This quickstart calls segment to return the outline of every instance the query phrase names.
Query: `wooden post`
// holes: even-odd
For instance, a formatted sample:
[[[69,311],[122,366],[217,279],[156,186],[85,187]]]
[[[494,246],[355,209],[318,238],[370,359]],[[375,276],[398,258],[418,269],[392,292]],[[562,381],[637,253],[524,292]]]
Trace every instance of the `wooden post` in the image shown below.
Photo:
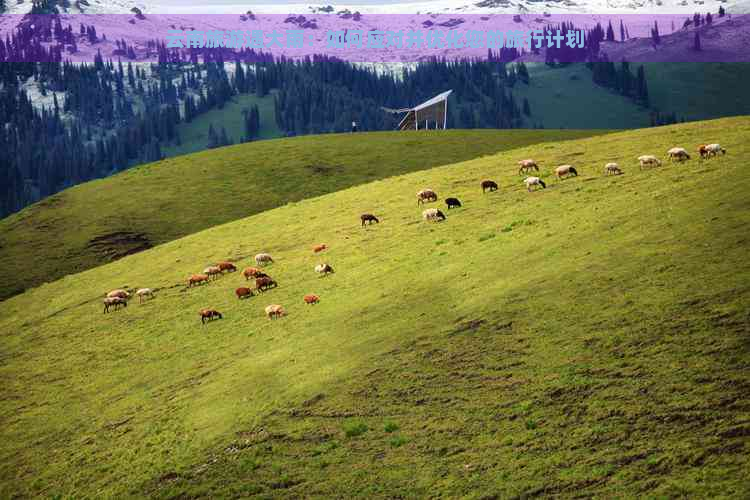
[[[446,128],[447,122],[447,96],[444,101],[444,117],[443,130],[447,129]]]

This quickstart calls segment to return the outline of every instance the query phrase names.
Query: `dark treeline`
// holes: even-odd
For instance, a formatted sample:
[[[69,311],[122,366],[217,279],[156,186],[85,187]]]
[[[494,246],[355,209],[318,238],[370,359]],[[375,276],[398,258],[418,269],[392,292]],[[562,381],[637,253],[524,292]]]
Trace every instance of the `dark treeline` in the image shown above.
[[[648,87],[644,68],[643,64],[638,67],[636,75],[633,75],[630,69],[630,64],[626,61],[622,61],[618,68],[613,62],[604,60],[593,62],[586,64],[591,70],[594,83],[610,89],[623,96],[628,97],[634,100],[645,107],[649,107],[649,100]]]
[[[37,63],[0,62],[0,142],[0,215],[7,215],[32,202],[75,184],[114,173],[135,164],[162,159],[162,146],[179,142],[176,124],[216,107],[221,107],[234,92],[223,65],[212,63],[178,71],[168,67],[125,64],[105,61],[97,54],[94,64],[82,65],[56,61]],[[13,42],[0,42],[2,48],[14,50]],[[34,106],[28,94],[34,91],[34,99],[45,104]]]
[[[234,71],[228,72],[221,50],[198,62],[200,54],[193,54],[186,60],[171,60],[167,52],[158,64],[145,65],[104,59],[97,53],[93,64],[73,64],[62,59],[60,45],[55,52],[48,52],[46,62],[30,63],[0,62],[0,123],[6,124],[0,132],[0,148],[3,152],[0,167],[0,215],[7,215],[26,205],[75,184],[121,171],[132,165],[162,159],[162,147],[180,143],[177,124],[190,121],[209,110],[222,108],[234,95],[252,93],[263,98],[273,91],[278,126],[289,135],[348,131],[351,121],[356,120],[362,130],[393,129],[398,118],[382,111],[381,107],[401,107],[418,103],[446,89],[454,89],[447,120],[450,127],[521,127],[522,109],[511,93],[516,82],[529,82],[525,65],[504,62],[518,54],[490,54],[490,60],[453,62],[432,59],[400,74],[382,73],[328,57],[291,61],[248,52],[241,55],[252,62],[234,61]],[[261,126],[257,105],[244,111],[244,141],[258,138]],[[212,148],[233,143],[222,124],[212,124],[205,147]],[[0,43],[0,55],[19,54],[25,33]],[[72,30],[51,22],[43,34],[68,41]],[[98,37],[92,30],[83,26],[76,37]],[[28,93],[39,92],[34,107]]]

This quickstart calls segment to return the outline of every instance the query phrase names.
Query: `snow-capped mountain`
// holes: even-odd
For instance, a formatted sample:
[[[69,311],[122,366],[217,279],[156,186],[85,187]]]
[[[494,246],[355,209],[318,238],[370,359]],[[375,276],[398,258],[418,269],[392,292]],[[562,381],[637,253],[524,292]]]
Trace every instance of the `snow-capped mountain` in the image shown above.
[[[575,14],[688,14],[717,10],[720,5],[736,14],[750,13],[750,0],[725,1],[721,0],[525,0],[436,0],[417,2],[377,3],[377,2],[353,4],[341,3],[275,3],[270,1],[266,4],[215,3],[204,0],[162,0],[158,1],[128,0],[73,0],[67,13],[108,14],[129,14],[134,7],[146,13],[157,14],[243,14],[251,8],[253,12],[265,14],[287,14],[330,13],[346,11],[368,14],[520,14],[526,13]],[[9,2],[7,14],[26,14],[31,8],[31,0],[22,0],[23,3]]]

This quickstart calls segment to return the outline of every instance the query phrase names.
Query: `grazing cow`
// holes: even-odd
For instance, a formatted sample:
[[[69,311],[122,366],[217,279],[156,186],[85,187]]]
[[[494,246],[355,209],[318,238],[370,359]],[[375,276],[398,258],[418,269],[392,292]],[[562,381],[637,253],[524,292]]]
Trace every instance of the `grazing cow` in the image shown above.
[[[233,272],[237,271],[237,270],[236,266],[232,263],[224,261],[225,262],[219,262],[216,266],[221,270],[219,271],[225,272],[223,271]]]
[[[318,244],[313,247],[313,251],[314,253],[318,253],[327,249],[328,248],[326,244]]]
[[[546,184],[543,182],[541,178],[537,177],[527,177],[524,181],[524,182],[527,187],[527,189],[530,193],[532,190],[532,186],[541,186],[542,190],[546,188]]]
[[[188,282],[188,287],[192,287],[192,286],[201,284],[202,283],[207,283],[209,280],[209,276],[205,274],[196,274],[189,277]]]
[[[605,164],[605,168],[604,171],[605,175],[620,175],[623,173],[618,164],[613,162],[612,162]]]
[[[361,225],[364,227],[366,224],[379,223],[379,219],[373,215],[371,214],[362,214],[360,217],[361,221]]]
[[[214,319],[214,318],[223,319],[223,317],[221,313],[214,309],[203,309],[199,312],[202,324],[205,324],[206,321],[210,321]]]
[[[245,269],[244,269],[242,275],[248,280],[251,278],[256,278],[260,277],[267,276],[265,273],[258,269],[254,267],[249,267]]]
[[[518,162],[519,168],[519,176],[525,173],[529,173],[533,170],[539,173],[539,166],[535,161],[530,159],[525,159],[527,160],[522,160]]]
[[[670,148],[667,153],[670,161],[674,162],[675,160],[682,161],[689,160],[690,156],[684,148],[678,147]]]
[[[462,207],[462,205],[460,201],[456,198],[452,197],[445,199],[446,204],[448,209],[450,209],[456,207]]]
[[[240,299],[251,297],[253,296],[253,292],[251,288],[244,287],[240,287],[235,290],[236,296]]]
[[[122,297],[108,297],[104,299],[104,313],[108,312],[110,307],[114,307],[116,311],[120,306],[127,307],[127,300]]]
[[[144,298],[148,297],[150,299],[154,298],[153,290],[149,288],[141,288],[143,289],[138,289],[135,294],[139,299],[139,303],[143,302]]]
[[[422,214],[425,221],[442,221],[446,220],[446,216],[439,210],[434,208],[424,210]]]
[[[498,184],[491,180],[484,180],[482,181],[481,182],[481,186],[484,194],[487,190],[492,191],[496,191],[498,188]]]
[[[268,263],[273,263],[274,261],[270,254],[266,253],[260,253],[255,256],[255,258],[256,264],[260,266],[265,264]]]
[[[562,180],[564,176],[567,177],[571,175],[578,176],[577,170],[573,166],[569,165],[562,165],[557,167],[556,167],[554,171],[556,176],[558,180]]]
[[[710,144],[706,146],[706,151],[707,149],[708,156],[715,156],[719,154],[725,155],[727,151],[718,144],[714,143],[715,144]]]
[[[116,298],[114,297],[122,298],[126,300],[130,298],[130,293],[123,289],[119,289],[108,292],[106,295],[107,298]]]
[[[256,289],[258,292],[262,292],[270,288],[274,288],[278,286],[277,282],[271,278],[267,276],[256,279],[255,283],[256,285]]]
[[[284,309],[281,305],[276,304],[272,304],[265,308],[265,312],[268,318],[271,319],[278,318],[285,315],[286,313]]]
[[[428,202],[432,202],[437,200],[437,194],[431,189],[423,189],[417,193],[418,205]]]
[[[661,161],[653,155],[643,155],[638,157],[639,164],[642,171],[644,167],[661,166]]]
[[[332,267],[328,264],[326,263],[322,263],[324,264],[319,264],[315,266],[315,272],[320,274],[324,276],[328,275],[330,273],[334,273],[334,271]]]
[[[309,305],[315,304],[319,302],[320,299],[318,295],[312,294],[308,294],[303,297],[304,302]]]
[[[221,275],[221,269],[217,266],[209,266],[203,270],[203,274],[208,275],[210,279],[211,278],[218,278],[219,275]]]

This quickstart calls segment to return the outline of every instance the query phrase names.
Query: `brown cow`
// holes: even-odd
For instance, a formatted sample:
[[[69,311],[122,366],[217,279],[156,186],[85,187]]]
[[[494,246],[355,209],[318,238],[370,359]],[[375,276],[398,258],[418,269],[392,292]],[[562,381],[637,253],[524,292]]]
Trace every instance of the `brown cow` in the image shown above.
[[[214,318],[223,319],[223,317],[221,313],[214,309],[202,309],[199,313],[201,317],[202,324],[205,324],[206,321],[210,321],[214,319]]]
[[[429,189],[423,189],[417,193],[418,205],[423,204],[427,202],[432,202],[437,200],[437,194],[433,190]]]
[[[249,267],[245,269],[244,269],[242,273],[244,277],[248,280],[251,278],[256,278],[260,277],[267,276],[266,274],[259,269],[254,267]]]
[[[304,302],[309,305],[318,303],[320,299],[318,295],[312,294],[308,294],[303,297]]]
[[[265,277],[261,277],[256,279],[255,284],[256,282],[256,288],[259,293],[273,287],[277,287],[278,285],[276,281],[266,275]]]
[[[244,287],[240,287],[235,290],[236,296],[237,294],[238,299],[241,299],[253,296],[253,292],[251,288]]]
[[[236,266],[232,263],[230,262],[225,261],[217,263],[217,267],[218,267],[220,271],[225,272],[223,271],[233,272],[237,271],[237,270]]]
[[[192,286],[201,284],[202,283],[207,283],[209,280],[209,276],[205,274],[196,274],[189,277],[188,282],[188,287],[192,287]]]

